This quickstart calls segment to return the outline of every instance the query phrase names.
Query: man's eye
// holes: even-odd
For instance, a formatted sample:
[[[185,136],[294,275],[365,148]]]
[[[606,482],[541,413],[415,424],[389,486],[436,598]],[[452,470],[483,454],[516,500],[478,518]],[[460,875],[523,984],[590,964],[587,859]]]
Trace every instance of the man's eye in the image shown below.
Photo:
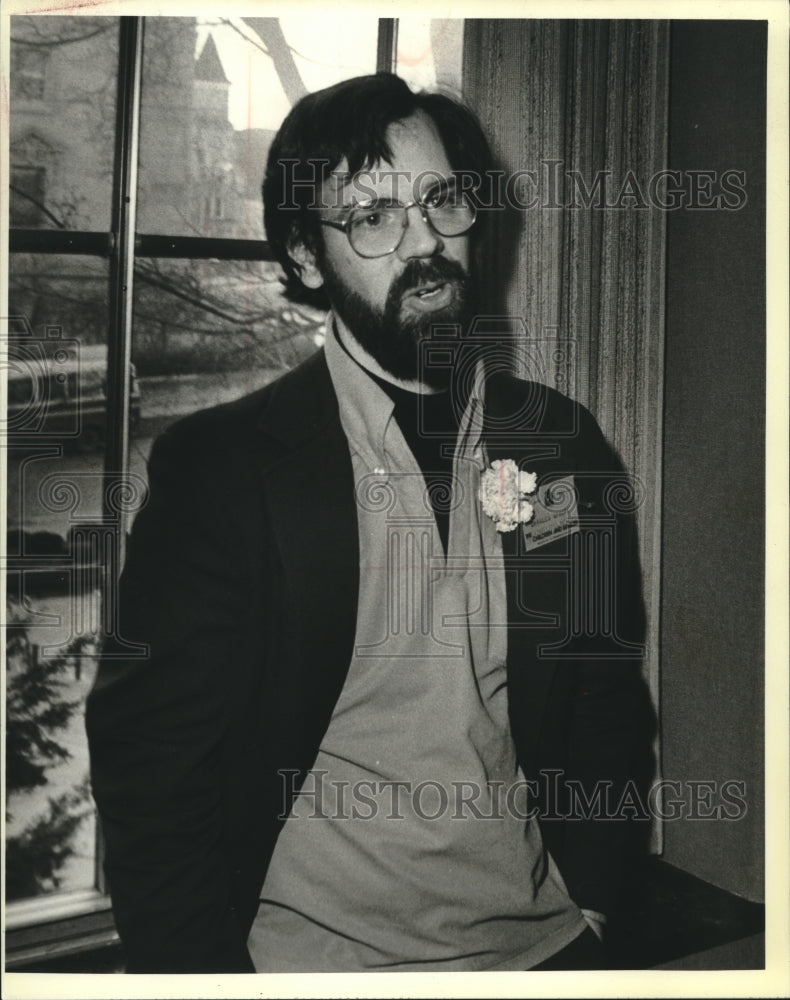
[[[356,210],[351,224],[356,228],[376,229],[384,227],[392,223],[393,213],[377,208],[372,208],[365,210]]]
[[[422,204],[429,209],[450,208],[455,208],[460,206],[462,200],[459,194],[457,186],[450,181],[449,183],[438,185],[428,191],[422,200]]]
[[[433,188],[422,200],[423,205],[428,208],[436,208],[444,206],[448,201],[448,188]]]

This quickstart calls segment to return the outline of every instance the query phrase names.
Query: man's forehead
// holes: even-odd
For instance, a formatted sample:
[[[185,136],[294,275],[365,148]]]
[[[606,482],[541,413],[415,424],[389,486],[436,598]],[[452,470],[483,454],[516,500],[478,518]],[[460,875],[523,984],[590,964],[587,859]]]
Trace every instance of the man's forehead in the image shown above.
[[[407,200],[418,197],[430,188],[453,176],[447,154],[433,120],[421,111],[404,120],[391,123],[385,136],[392,152],[392,162],[382,159],[367,162],[353,174],[349,171],[348,159],[344,157],[331,172],[323,186],[325,202],[347,203],[350,195],[366,192],[379,196]]]
[[[383,162],[370,167],[364,167],[353,174],[348,170],[346,161],[342,161],[330,174],[323,186],[324,194],[330,196],[330,201],[335,199],[331,196],[337,196],[341,202],[350,194],[360,194],[371,189],[381,196],[393,195],[398,196],[418,197],[437,185],[445,183],[453,177],[454,172],[448,166],[441,169],[424,169],[417,171],[403,169],[398,170]]]

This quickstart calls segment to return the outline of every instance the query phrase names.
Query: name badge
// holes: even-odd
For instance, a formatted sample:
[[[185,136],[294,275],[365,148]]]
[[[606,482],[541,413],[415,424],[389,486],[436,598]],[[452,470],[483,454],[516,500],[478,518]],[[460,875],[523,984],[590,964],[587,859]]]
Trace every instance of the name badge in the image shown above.
[[[533,518],[528,522],[521,525],[523,534],[524,549],[528,551],[571,534],[579,530],[579,521],[576,489],[573,476],[568,476],[552,480],[539,486],[534,496],[529,498],[534,508]]]

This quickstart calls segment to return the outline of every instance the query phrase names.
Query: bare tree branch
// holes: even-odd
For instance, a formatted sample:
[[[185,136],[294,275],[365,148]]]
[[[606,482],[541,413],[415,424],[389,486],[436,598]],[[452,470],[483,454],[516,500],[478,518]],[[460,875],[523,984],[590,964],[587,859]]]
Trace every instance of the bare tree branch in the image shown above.
[[[292,106],[308,93],[294,61],[291,50],[286,41],[278,18],[267,18],[253,17],[240,19],[246,24],[261,38],[269,55],[272,59],[286,95]]]
[[[45,38],[33,39],[16,36],[12,36],[10,40],[12,44],[34,48],[53,48],[62,45],[70,44],[86,40],[107,32],[116,23],[113,18],[113,25],[107,25],[98,27],[92,31],[77,35],[69,36],[58,36],[54,38]]]
[[[222,26],[229,27],[250,44],[266,55],[271,55],[266,47],[257,40],[249,35],[241,31],[237,25],[229,18],[220,18],[215,21],[203,21],[202,23],[208,26]],[[288,49],[296,56],[305,61],[316,65],[325,66],[327,60],[310,57],[305,54],[293,45],[288,44]],[[335,69],[344,69],[355,68],[355,64],[351,63],[340,63],[332,62]]]
[[[211,22],[212,25],[229,27],[247,42],[266,55],[270,55],[268,49],[257,39],[244,32],[234,23],[232,19],[226,18],[221,18],[215,22]]]
[[[35,198],[27,192],[10,183],[9,188],[10,192],[25,199],[36,207],[42,212],[60,229],[68,229],[67,225],[62,220],[57,218],[41,201]]]
[[[190,293],[167,279],[160,273],[148,267],[142,266],[139,261],[135,266],[135,275],[141,282],[155,287],[206,312],[213,314],[238,326],[249,326],[261,315],[258,313],[245,315],[241,314],[233,314],[210,303],[205,296]]]

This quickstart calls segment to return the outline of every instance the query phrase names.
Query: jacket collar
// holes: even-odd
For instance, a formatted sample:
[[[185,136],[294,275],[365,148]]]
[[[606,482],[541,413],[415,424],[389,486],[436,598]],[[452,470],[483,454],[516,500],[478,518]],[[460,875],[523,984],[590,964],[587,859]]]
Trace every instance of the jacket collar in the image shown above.
[[[288,448],[298,448],[319,436],[330,424],[338,419],[338,404],[331,382],[324,352],[322,348],[272,385],[270,397],[259,418],[259,428]]]

